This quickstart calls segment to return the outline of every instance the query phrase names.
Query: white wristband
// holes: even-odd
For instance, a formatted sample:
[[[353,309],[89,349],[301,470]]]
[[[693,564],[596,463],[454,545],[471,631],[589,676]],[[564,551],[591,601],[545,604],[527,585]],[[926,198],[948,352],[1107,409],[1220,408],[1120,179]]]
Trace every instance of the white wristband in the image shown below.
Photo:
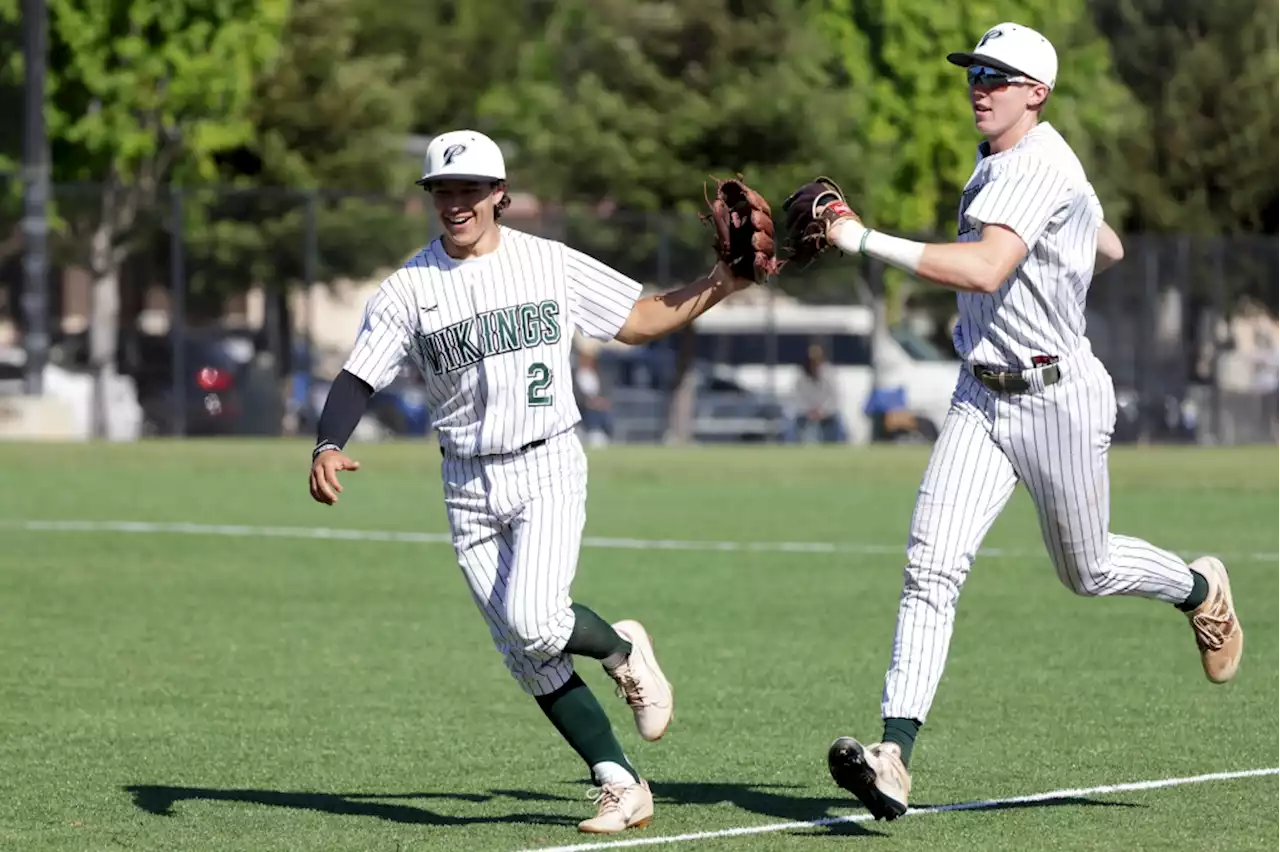
[[[830,229],[829,238],[831,243],[844,252],[850,254],[858,254],[861,250],[861,242],[863,235],[867,230],[862,224],[852,219],[846,219],[837,223]]]
[[[862,253],[912,273],[917,272],[924,250],[925,244],[896,237],[869,229],[852,219],[838,223],[832,230],[831,237],[832,243],[843,251],[852,254]]]

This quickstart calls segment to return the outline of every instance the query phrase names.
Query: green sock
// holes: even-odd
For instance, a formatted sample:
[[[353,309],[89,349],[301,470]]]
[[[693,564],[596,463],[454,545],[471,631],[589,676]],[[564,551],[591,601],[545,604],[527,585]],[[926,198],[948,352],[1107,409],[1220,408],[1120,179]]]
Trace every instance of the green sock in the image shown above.
[[[884,719],[884,732],[882,742],[892,742],[900,746],[904,766],[909,766],[912,751],[921,726],[920,722],[911,719],[893,717]]]
[[[565,653],[600,660],[604,660],[614,655],[625,655],[631,651],[631,645],[617,633],[611,625],[590,609],[575,602],[571,607],[575,615],[575,622],[571,635],[565,648]]]
[[[602,762],[611,762],[620,765],[638,779],[639,775],[626,756],[612,729],[604,710],[578,674],[574,673],[564,685],[552,693],[535,697],[538,705],[567,742],[590,768]]]
[[[1191,572],[1193,580],[1193,588],[1187,599],[1181,604],[1176,605],[1178,609],[1184,612],[1191,612],[1203,604],[1207,597],[1208,591],[1208,584],[1206,578],[1201,574],[1193,570]]]

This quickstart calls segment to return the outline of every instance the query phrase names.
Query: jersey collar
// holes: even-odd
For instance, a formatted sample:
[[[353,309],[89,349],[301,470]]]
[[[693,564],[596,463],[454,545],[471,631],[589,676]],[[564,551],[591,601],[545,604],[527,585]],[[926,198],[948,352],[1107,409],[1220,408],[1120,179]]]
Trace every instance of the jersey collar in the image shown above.
[[[440,268],[447,270],[464,268],[473,269],[480,268],[490,263],[497,257],[503,253],[507,242],[507,234],[509,229],[499,223],[499,243],[495,250],[483,256],[461,260],[451,257],[443,247],[443,237],[438,237],[429,244],[428,252]]]
[[[1056,129],[1047,121],[1040,121],[1029,131],[1011,148],[997,154],[990,154],[989,144],[985,139],[977,147],[977,161],[980,162],[984,160],[1007,155],[1022,148],[1029,140],[1050,134],[1057,134]]]

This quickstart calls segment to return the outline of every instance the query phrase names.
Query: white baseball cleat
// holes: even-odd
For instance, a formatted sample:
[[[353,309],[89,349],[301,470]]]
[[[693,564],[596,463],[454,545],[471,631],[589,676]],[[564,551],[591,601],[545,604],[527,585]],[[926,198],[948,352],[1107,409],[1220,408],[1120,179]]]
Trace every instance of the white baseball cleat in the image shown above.
[[[828,765],[832,778],[839,786],[855,795],[876,820],[892,821],[906,813],[911,780],[910,775],[902,761],[900,748],[895,742],[876,743],[865,747],[851,737],[840,737],[831,744],[828,754]]]
[[[1190,567],[1205,577],[1208,583],[1208,593],[1204,602],[1194,611],[1188,614],[1202,658],[1202,664],[1206,677],[1214,683],[1225,683],[1235,676],[1243,652],[1244,634],[1235,612],[1228,573],[1222,562],[1214,557],[1205,556],[1193,561]]]
[[[591,789],[590,796],[597,806],[596,816],[583,821],[578,825],[580,832],[598,834],[612,834],[635,828],[645,828],[650,824],[654,812],[653,799],[648,783],[642,780],[628,785],[608,784]]]
[[[625,620],[612,625],[618,634],[631,643],[632,649],[626,660],[614,669],[606,671],[617,684],[617,691],[632,709],[638,732],[645,741],[657,741],[663,736],[673,718],[674,708],[673,689],[658,664],[651,639],[641,624],[633,620]]]

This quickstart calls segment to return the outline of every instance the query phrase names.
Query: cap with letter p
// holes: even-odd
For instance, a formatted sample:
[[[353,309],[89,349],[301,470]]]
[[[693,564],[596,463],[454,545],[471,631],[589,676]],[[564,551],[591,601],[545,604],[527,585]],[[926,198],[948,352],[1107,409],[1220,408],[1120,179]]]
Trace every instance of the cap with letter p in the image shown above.
[[[422,177],[416,183],[421,186],[437,180],[506,181],[505,162],[500,148],[491,138],[480,132],[465,129],[447,132],[437,136],[429,143],[424,160]]]
[[[986,65],[1013,74],[1024,75],[1044,84],[1051,90],[1055,87],[1058,64],[1056,50],[1048,39],[1036,30],[1011,22],[1005,22],[989,29],[971,52],[954,52],[947,55],[948,62],[960,66]]]

